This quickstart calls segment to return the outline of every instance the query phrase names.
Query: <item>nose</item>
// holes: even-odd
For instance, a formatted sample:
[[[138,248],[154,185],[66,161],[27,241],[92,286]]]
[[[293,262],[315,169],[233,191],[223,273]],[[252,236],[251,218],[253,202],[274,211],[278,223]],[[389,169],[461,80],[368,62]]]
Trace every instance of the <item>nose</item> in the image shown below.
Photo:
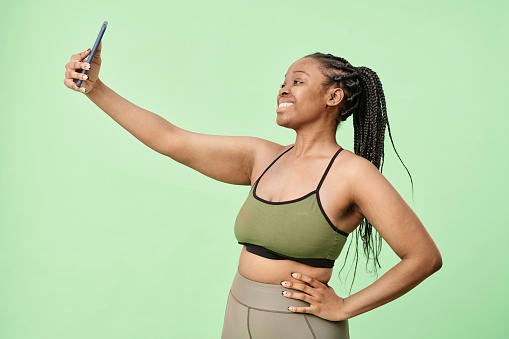
[[[283,94],[288,94],[288,90],[286,86],[282,87],[279,91],[279,96],[283,96]]]

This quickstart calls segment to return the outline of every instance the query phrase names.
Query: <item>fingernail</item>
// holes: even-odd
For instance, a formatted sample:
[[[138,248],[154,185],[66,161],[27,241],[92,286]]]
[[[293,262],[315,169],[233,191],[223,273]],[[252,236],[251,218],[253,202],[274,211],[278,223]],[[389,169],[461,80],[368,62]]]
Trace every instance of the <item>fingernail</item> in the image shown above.
[[[288,307],[289,312],[290,311],[293,311],[293,308],[292,307]]]
[[[86,89],[84,88],[81,89],[82,92],[86,92]]]
[[[297,277],[296,273],[291,273],[291,276],[295,278]]]
[[[283,285],[283,281],[282,282],[281,280],[280,285]]]
[[[285,295],[285,291],[282,291],[282,295]]]
[[[82,78],[85,80],[89,79],[88,78],[88,76],[86,75]]]

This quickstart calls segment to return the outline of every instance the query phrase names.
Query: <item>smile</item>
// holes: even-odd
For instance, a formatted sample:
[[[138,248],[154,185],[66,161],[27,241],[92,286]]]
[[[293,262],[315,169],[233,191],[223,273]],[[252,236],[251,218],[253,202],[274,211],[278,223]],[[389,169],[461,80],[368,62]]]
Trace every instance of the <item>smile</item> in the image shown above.
[[[280,103],[278,107],[280,108],[292,106],[293,104],[294,103],[283,102],[281,103]]]

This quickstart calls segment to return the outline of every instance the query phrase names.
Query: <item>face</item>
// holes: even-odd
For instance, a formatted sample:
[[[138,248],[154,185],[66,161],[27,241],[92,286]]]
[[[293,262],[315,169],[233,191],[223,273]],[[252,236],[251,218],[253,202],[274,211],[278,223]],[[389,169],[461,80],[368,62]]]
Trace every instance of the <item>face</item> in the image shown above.
[[[330,102],[331,94],[334,89],[325,89],[322,84],[326,80],[319,67],[319,63],[314,59],[307,57],[298,60],[291,65],[286,73],[283,85],[278,94],[277,99],[278,108],[276,108],[278,125],[296,129],[308,124],[316,123],[327,119],[327,111],[331,110]]]

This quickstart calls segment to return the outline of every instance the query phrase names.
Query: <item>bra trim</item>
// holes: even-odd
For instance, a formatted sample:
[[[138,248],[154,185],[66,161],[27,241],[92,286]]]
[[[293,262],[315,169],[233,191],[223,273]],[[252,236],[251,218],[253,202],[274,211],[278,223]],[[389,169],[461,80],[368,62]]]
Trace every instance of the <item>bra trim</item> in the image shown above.
[[[334,266],[335,260],[320,258],[300,258],[284,255],[268,249],[262,246],[252,244],[243,242],[237,242],[240,244],[246,246],[246,250],[251,253],[264,257],[268,259],[277,260],[291,260],[305,264],[309,266],[327,268],[331,268]]]
[[[298,198],[285,201],[279,201],[275,202],[266,200],[256,195],[256,189],[261,178],[276,161],[282,156],[294,147],[294,145],[288,149],[278,156],[264,171],[258,178],[255,182],[251,189],[253,197],[258,200],[266,204],[275,205],[282,205],[286,204],[293,203],[303,200],[315,194],[316,194],[317,203],[323,215],[331,228],[336,232],[346,237],[348,237],[349,234],[337,228],[332,222],[327,215],[321,203],[319,195],[319,191],[334,161],[339,154],[343,149],[342,147],[336,152],[330,161],[316,189]]]
[[[292,203],[297,202],[301,200],[303,200],[308,197],[317,192],[315,191],[317,190],[312,191],[301,197],[294,199],[286,201],[277,201],[279,202],[268,201],[258,196],[257,196],[255,192],[257,183],[255,183],[255,186],[253,190],[253,196],[258,200],[265,203],[274,205],[278,205]]]

